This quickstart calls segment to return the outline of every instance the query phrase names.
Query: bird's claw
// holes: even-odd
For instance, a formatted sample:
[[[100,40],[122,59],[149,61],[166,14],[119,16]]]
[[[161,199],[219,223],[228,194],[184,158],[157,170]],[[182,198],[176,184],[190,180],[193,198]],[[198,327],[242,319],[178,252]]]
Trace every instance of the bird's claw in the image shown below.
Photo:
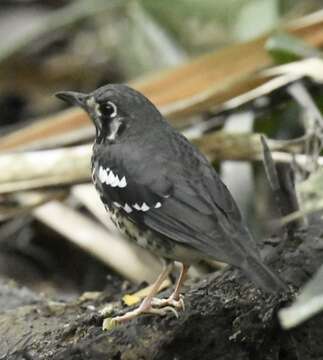
[[[109,331],[115,328],[119,324],[137,317],[142,314],[152,314],[157,315],[164,316],[171,312],[176,318],[180,318],[177,310],[184,310],[184,302],[181,296],[180,299],[176,300],[172,298],[167,299],[163,299],[153,298],[151,304],[147,305],[142,305],[137,308],[122,315],[111,318],[106,318],[103,322],[102,329]]]
[[[185,311],[185,306],[184,299],[183,295],[179,295],[179,299],[178,300],[171,296],[169,298],[165,299],[153,298],[151,304],[154,307],[162,308],[165,307],[171,307],[174,309]]]
[[[148,310],[144,312],[147,313],[154,314],[158,315],[163,316],[167,315],[167,313],[172,312],[177,319],[179,318],[179,315],[176,309],[172,306],[163,306],[165,307],[157,308],[152,307],[148,309]]]
[[[126,322],[124,321],[130,320],[142,314],[151,314],[163,316],[167,315],[170,311],[177,318],[179,318],[179,315],[177,311],[174,307],[170,306],[165,306],[161,308],[155,308],[151,307],[143,311],[138,312],[135,314],[132,312],[127,313],[121,316],[117,316],[113,318],[108,318],[104,319],[102,326],[102,329],[106,331],[111,331],[121,323]]]

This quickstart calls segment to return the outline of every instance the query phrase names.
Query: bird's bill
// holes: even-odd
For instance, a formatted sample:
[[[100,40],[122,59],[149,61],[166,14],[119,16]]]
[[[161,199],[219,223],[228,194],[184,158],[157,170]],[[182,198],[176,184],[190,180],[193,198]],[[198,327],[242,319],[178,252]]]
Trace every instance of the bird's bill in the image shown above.
[[[87,94],[82,93],[78,92],[68,91],[63,91],[55,94],[55,96],[64,101],[72,105],[79,106],[83,108],[85,108],[86,104]]]

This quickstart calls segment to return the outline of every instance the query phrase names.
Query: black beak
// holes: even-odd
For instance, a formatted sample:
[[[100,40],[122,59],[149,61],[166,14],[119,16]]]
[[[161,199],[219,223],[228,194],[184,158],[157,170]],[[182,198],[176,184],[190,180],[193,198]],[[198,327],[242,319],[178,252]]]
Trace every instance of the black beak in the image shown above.
[[[83,108],[85,108],[86,104],[87,94],[77,92],[69,91],[63,91],[55,94],[55,96],[64,101],[72,105],[79,106]]]

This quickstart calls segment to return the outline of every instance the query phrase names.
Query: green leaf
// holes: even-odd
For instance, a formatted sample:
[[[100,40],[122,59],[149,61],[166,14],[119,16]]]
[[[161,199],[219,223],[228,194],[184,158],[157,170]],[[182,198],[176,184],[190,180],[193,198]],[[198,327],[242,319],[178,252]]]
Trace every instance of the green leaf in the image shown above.
[[[276,63],[286,63],[306,58],[313,57],[321,57],[321,52],[317,49],[313,47],[299,38],[284,32],[276,32],[266,41],[265,47]]]

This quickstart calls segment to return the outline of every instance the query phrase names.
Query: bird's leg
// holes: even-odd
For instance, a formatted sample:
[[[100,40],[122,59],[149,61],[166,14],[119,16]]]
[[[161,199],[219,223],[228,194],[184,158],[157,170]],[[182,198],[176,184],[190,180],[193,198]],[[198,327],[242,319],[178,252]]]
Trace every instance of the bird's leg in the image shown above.
[[[166,306],[172,306],[178,309],[184,310],[185,308],[183,297],[180,293],[181,288],[186,278],[187,273],[189,268],[189,265],[188,265],[181,263],[181,271],[176,283],[175,288],[173,292],[170,296],[169,298],[165,299],[153,298],[152,301],[152,306],[162,307]]]
[[[166,265],[157,279],[154,283],[149,293],[140,305],[139,307],[120,316],[115,317],[111,320],[116,323],[124,322],[132,319],[143,313],[149,313],[161,315],[165,315],[167,312],[171,311],[177,316],[176,310],[169,306],[159,309],[160,308],[154,309],[152,306],[152,299],[157,293],[161,285],[173,269],[173,262]]]
[[[186,279],[186,277],[189,267],[189,265],[181,263],[181,271],[175,286],[174,292],[171,294],[170,298],[172,298],[175,300],[179,300],[180,298],[180,291],[182,286]]]

